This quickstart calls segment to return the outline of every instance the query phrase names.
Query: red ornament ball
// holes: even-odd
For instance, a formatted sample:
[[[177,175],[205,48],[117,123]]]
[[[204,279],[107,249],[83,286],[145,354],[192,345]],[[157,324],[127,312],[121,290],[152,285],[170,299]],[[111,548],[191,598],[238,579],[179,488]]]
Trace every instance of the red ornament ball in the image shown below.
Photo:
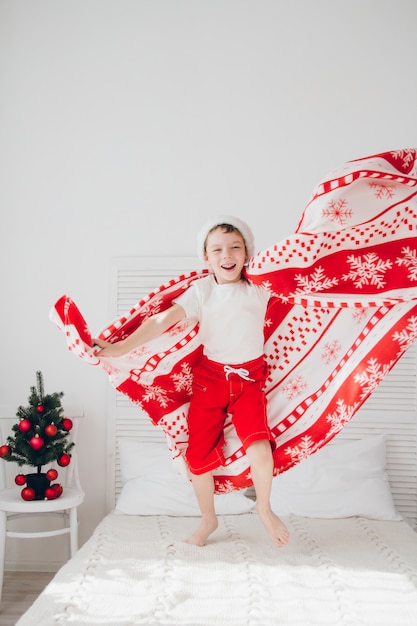
[[[9,445],[3,445],[1,446],[0,447],[0,456],[1,458],[7,455],[10,455],[11,453],[11,449]]]
[[[44,406],[41,404],[40,404],[36,407],[36,411],[39,413],[43,413],[44,411]]]
[[[58,458],[57,462],[60,466],[65,467],[69,465],[71,460],[70,454],[64,453]]]
[[[25,500],[27,501],[34,500],[35,496],[35,491],[34,489],[29,487],[26,487],[22,489],[21,493],[21,497]]]
[[[57,498],[61,496],[63,492],[63,488],[61,484],[55,483],[57,484],[53,484],[52,487],[54,490]]]
[[[55,424],[51,423],[52,424],[48,424],[45,428],[45,434],[49,437],[53,437],[57,434],[58,430],[58,429]]]
[[[48,486],[45,491],[45,495],[46,499],[51,500],[56,498],[56,492],[53,486]]]
[[[52,485],[45,490],[45,497],[49,500],[55,499],[59,497],[63,492],[63,487],[59,484],[57,483]]]
[[[46,478],[50,481],[51,481],[55,480],[58,476],[58,472],[56,469],[52,468],[46,472]]]
[[[29,444],[33,449],[37,451],[41,449],[44,445],[44,440],[38,435],[36,435],[30,439]]]
[[[69,418],[64,417],[62,421],[62,426],[64,430],[70,431],[73,427],[73,421]]]
[[[26,483],[26,476],[23,474],[18,474],[17,476],[16,474],[15,481],[16,485],[21,486],[25,485]]]
[[[26,432],[30,430],[32,426],[32,424],[30,420],[26,418],[24,418],[20,420],[18,427],[21,432]]]

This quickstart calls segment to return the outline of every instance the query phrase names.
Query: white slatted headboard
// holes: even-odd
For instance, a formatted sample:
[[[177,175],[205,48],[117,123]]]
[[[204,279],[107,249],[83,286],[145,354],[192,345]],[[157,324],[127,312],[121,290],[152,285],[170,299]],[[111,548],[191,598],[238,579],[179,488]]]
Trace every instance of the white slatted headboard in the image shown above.
[[[114,319],[126,313],[140,300],[156,288],[166,283],[171,279],[194,270],[201,268],[201,262],[195,257],[119,257],[113,259],[111,264],[110,315]],[[129,437],[148,442],[165,442],[164,437],[161,430],[151,424],[149,417],[123,395],[109,387],[108,408],[107,449],[107,508],[110,512],[114,507],[115,500],[121,489],[120,467],[116,442],[120,437]]]
[[[387,470],[394,499],[397,510],[415,525],[417,524],[417,349],[414,345],[401,359],[351,421],[335,439],[357,439],[369,434],[385,433],[387,438]],[[123,257],[112,259],[110,298],[111,302],[111,316],[115,318],[125,313],[139,300],[155,288],[172,278],[202,267],[197,259],[192,257]],[[108,441],[107,508],[111,511],[121,487],[120,472],[116,440],[121,437],[130,437],[149,442],[162,442],[164,438],[161,431],[152,425],[148,417],[122,395],[109,388],[108,413]]]

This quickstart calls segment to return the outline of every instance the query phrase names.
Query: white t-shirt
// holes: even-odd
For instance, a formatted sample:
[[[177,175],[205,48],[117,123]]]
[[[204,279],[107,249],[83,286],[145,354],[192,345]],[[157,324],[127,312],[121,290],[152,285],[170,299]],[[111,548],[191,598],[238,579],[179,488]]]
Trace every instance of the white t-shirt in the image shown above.
[[[194,317],[199,320],[201,341],[203,345],[204,354],[211,360],[225,364],[238,364],[255,359],[263,354],[264,338],[264,321],[270,294],[266,289],[243,280],[235,283],[225,284],[217,284],[213,275],[194,281],[189,288],[174,301],[184,309],[187,317]]]

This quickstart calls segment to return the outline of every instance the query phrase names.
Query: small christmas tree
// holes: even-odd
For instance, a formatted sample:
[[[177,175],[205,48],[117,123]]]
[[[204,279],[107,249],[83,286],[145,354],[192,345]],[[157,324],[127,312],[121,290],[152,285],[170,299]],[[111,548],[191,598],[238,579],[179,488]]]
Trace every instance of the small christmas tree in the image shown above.
[[[16,462],[19,466],[26,465],[37,467],[37,473],[41,474],[42,466],[56,461],[60,466],[68,466],[71,460],[70,450],[75,446],[73,442],[68,441],[69,432],[73,425],[72,420],[63,416],[63,408],[61,404],[62,392],[57,392],[45,395],[44,390],[42,372],[36,371],[37,385],[31,388],[31,393],[28,399],[29,403],[28,407],[19,406],[16,414],[20,421],[12,427],[14,435],[7,438],[7,443],[0,447],[0,457],[7,461]],[[21,474],[16,477],[16,483],[22,485],[30,475],[25,476]],[[54,497],[50,492],[51,498],[56,497],[62,493],[62,487],[57,484]],[[25,499],[40,499],[35,495],[31,498],[31,493],[24,493],[24,489],[21,496]],[[58,474],[56,470],[50,470],[49,474],[55,478]],[[45,488],[49,487],[49,478]],[[45,497],[49,497],[47,492]]]

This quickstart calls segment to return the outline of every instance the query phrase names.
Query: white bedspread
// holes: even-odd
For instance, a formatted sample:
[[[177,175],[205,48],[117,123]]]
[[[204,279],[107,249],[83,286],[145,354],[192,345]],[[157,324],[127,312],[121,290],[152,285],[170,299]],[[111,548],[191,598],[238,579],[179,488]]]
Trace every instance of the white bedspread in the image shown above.
[[[193,547],[180,541],[192,531],[198,522],[196,518],[140,517],[109,514],[100,524],[91,538],[61,570],[22,618],[17,622],[17,626],[61,624],[91,625],[96,624],[126,625],[249,626],[326,626],[346,625],[353,626],[417,626],[417,536],[405,522],[380,522],[357,518],[338,520],[322,520],[292,517],[284,519],[292,532],[289,546],[279,549],[273,547],[255,514],[221,516],[219,528],[204,548]]]

